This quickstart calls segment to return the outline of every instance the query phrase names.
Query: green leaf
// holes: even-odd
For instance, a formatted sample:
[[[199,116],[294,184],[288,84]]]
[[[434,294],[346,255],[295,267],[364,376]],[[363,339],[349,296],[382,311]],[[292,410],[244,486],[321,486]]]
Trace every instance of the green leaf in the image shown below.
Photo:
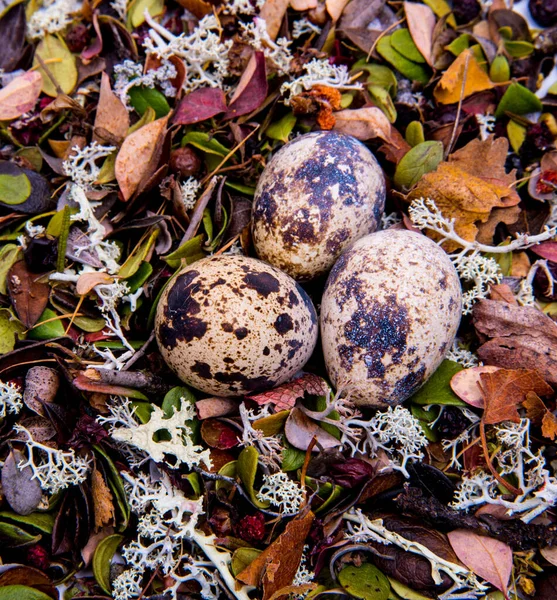
[[[232,556],[231,565],[231,569],[234,576],[238,574],[246,568],[260,555],[262,551],[257,549],[251,548],[247,548],[243,547],[235,550]]]
[[[424,132],[423,127],[420,121],[411,121],[408,126],[405,133],[405,138],[408,144],[413,147],[425,142]]]
[[[296,123],[297,119],[295,115],[291,112],[289,112],[277,121],[270,124],[265,133],[269,138],[286,143],[289,141],[289,137]]]
[[[454,393],[450,386],[450,381],[454,375],[464,369],[461,365],[449,360],[444,360],[435,372],[418,392],[411,397],[411,403],[419,405],[440,405],[467,406]]]
[[[27,200],[31,193],[31,184],[27,175],[18,169],[16,170],[9,168],[10,172],[0,173],[0,202],[7,205],[17,205],[21,204]]]
[[[64,227],[65,213],[65,209],[68,208],[70,213],[70,216],[79,212],[78,208],[74,207],[69,207],[67,204],[64,208],[54,214],[51,218],[46,228],[46,234],[52,237],[57,238],[60,236]]]
[[[320,425],[322,428],[334,437],[340,440],[342,435],[339,429],[333,425],[329,423],[320,422]],[[315,403],[315,411],[320,412],[327,408],[327,401],[325,396],[317,396]],[[328,418],[336,421],[340,420],[340,414],[335,410],[328,413]]]
[[[198,473],[193,472],[187,475],[183,476],[185,480],[189,483],[195,495],[198,497],[201,495],[202,491],[201,481]]]
[[[163,258],[171,268],[178,268],[181,264],[183,258],[186,264],[190,264],[205,256],[202,250],[204,235],[198,235],[185,243],[176,250]]]
[[[504,55],[499,55],[494,58],[491,64],[489,74],[490,78],[493,82],[500,83],[510,80],[510,67],[509,63],[507,59]]]
[[[93,573],[97,582],[104,592],[111,595],[110,580],[110,568],[113,557],[117,549],[124,539],[123,535],[114,534],[103,539],[98,545],[94,554],[92,563]]]
[[[219,156],[222,158],[228,154],[230,150],[208,134],[203,132],[199,132],[189,131],[183,138],[181,144],[183,147],[189,144],[207,153]]]
[[[518,153],[520,149],[526,138],[527,128],[523,125],[518,123],[512,119],[510,119],[507,125],[507,133],[509,140],[511,146],[516,153]]]
[[[7,295],[7,289],[6,280],[8,272],[15,263],[22,258],[21,250],[20,246],[13,244],[6,244],[0,248],[0,294]]]
[[[0,511],[0,519],[14,522],[29,526],[49,535],[52,533],[55,517],[54,513],[38,512],[34,512],[28,515],[20,515],[11,511]]]
[[[532,43],[525,41],[504,41],[505,49],[509,54],[512,58],[518,59],[525,58],[531,55],[534,51],[534,46]]]
[[[128,129],[128,136],[138,130],[145,125],[153,122],[156,118],[156,114],[154,110],[149,106],[142,117],[134,124]]]
[[[0,587],[0,600],[52,600],[51,596],[48,595],[37,589],[23,585],[15,584],[17,585],[9,585]]]
[[[134,86],[129,90],[128,94],[130,98],[130,104],[141,116],[145,113],[148,107],[151,107],[155,112],[157,118],[161,118],[167,115],[171,109],[165,96],[158,89],[141,86]]]
[[[417,63],[426,63],[425,59],[418,49],[412,38],[410,31],[406,28],[402,28],[393,32],[391,36],[391,44],[393,48],[405,57],[410,60]]]
[[[195,405],[196,400],[195,396],[189,388],[184,386],[178,386],[173,388],[165,395],[161,407],[166,418],[171,417],[174,413],[174,411],[179,411],[183,402]],[[200,425],[199,421],[196,419],[184,422],[192,429],[192,437],[196,442]]]
[[[452,53],[453,55],[458,56],[465,50],[469,48],[471,38],[469,34],[462,34],[451,42],[452,43],[445,47],[448,51]]]
[[[367,81],[367,85],[376,85],[381,87],[388,91],[392,98],[395,98],[398,90],[398,84],[395,73],[387,66],[373,63],[367,64],[360,68],[356,68],[357,63],[353,67],[352,72],[364,69],[369,73]]]
[[[289,444],[285,444],[285,447],[282,453],[282,460],[281,469],[286,472],[296,470],[302,467],[304,463],[305,459],[305,452],[294,447]]]
[[[388,577],[390,583],[392,588],[398,595],[402,600],[430,600],[429,598],[417,592],[412,590],[408,587],[400,582],[390,577]]]
[[[413,403],[410,408],[413,416],[418,420],[427,439],[431,442],[438,442],[438,435],[431,429],[430,425],[439,415],[437,410],[427,410]]]
[[[206,232],[208,240],[209,244],[213,239],[213,225],[211,216],[211,212],[209,208],[205,208],[202,220],[205,232]]]
[[[128,524],[130,516],[130,508],[127,499],[127,495],[119,472],[112,460],[104,450],[99,445],[94,445],[93,447],[96,453],[101,457],[102,461],[107,467],[107,480],[110,488],[116,499],[116,503],[119,510],[121,520],[119,523],[118,530],[121,531],[125,530]]]
[[[99,319],[88,317],[84,317],[76,316],[73,320],[73,324],[80,329],[88,333],[93,333],[101,331],[105,327],[106,323],[104,319],[100,318]]]
[[[10,309],[2,308],[0,311],[0,355],[11,351],[15,348],[16,339],[25,339],[25,327],[13,314]]]
[[[60,319],[59,319],[42,324],[43,322],[58,316],[53,310],[46,308],[43,312],[36,326],[28,332],[27,339],[38,340],[47,340],[58,337],[61,337],[65,335],[65,329]]]
[[[0,546],[6,548],[17,548],[35,544],[42,539],[42,535],[35,535],[31,534],[14,524],[0,522]]]
[[[238,461],[234,460],[223,465],[218,472],[218,474],[227,477],[236,478],[237,474],[237,462]],[[229,491],[232,489],[233,485],[226,481],[220,480],[221,481],[216,481],[215,486],[216,491],[223,489]]]
[[[226,180],[225,186],[228,187],[248,196],[254,196],[255,192],[255,187],[249,186],[236,182]]]
[[[505,112],[509,112],[518,115],[522,115],[540,111],[544,108],[539,98],[525,87],[518,83],[512,83],[507,89],[498,106],[495,115],[498,118],[505,116]]]
[[[153,272],[153,268],[150,263],[146,262],[142,262],[136,272],[126,280],[126,284],[130,290],[130,293],[134,293],[136,291],[146,282]]]
[[[443,144],[438,141],[427,141],[419,144],[406,153],[397,166],[394,177],[394,181],[397,187],[408,190],[416,184],[424,174],[434,171],[443,159]]]
[[[343,588],[354,597],[364,600],[388,600],[390,591],[390,583],[386,576],[378,569],[373,565],[369,563],[364,563],[359,567],[352,565],[346,566],[338,573],[338,579]]]
[[[143,243],[138,246],[128,257],[118,272],[119,277],[126,279],[134,275],[149,253],[155,242],[160,232],[160,231],[157,227]]]
[[[67,246],[67,241],[69,236],[71,211],[70,207],[67,204],[62,210],[62,219],[59,237],[58,236],[56,268],[58,272],[63,272],[65,268],[65,258]]]
[[[341,494],[344,488],[339,485],[330,485],[329,483],[330,489],[327,497],[321,506],[315,510],[316,515],[317,514],[326,510],[336,501]],[[322,496],[322,488],[319,489],[319,495]]]
[[[152,17],[155,17],[163,13],[164,7],[164,0],[134,0],[128,5],[127,19],[127,23],[130,29],[134,29],[144,23],[145,19],[144,14],[147,9]]]
[[[394,66],[399,72],[412,81],[416,81],[423,84],[427,84],[430,78],[430,73],[426,67],[410,60],[398,52],[391,44],[391,36],[385,36],[377,42],[376,51],[388,62]]]
[[[78,74],[75,57],[70,51],[62,38],[47,33],[35,50],[35,58],[33,62],[33,67],[37,69],[42,75],[43,83],[42,91],[49,96],[56,97],[58,92],[54,84],[48,75],[40,66],[37,56],[39,56],[46,64],[53,77],[64,93],[69,94],[72,92],[77,83],[78,78]]]
[[[254,487],[258,464],[259,452],[252,446],[248,446],[243,449],[238,458],[236,467],[238,475],[243,483],[245,489],[254,505],[258,508],[266,508],[269,506],[269,502],[263,502],[258,499]]]
[[[367,88],[374,102],[385,114],[391,123],[395,122],[397,118],[397,112],[392,98],[388,90],[382,86],[374,85],[368,85]]]

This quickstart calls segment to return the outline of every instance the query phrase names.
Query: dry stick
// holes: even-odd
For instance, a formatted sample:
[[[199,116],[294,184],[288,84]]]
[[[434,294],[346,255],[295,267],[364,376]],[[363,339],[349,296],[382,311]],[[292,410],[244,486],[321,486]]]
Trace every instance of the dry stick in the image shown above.
[[[138,360],[144,355],[148,347],[155,338],[155,331],[154,328],[148,339],[138,351],[132,356],[128,362],[126,362],[120,371],[126,371]]]
[[[47,75],[51,81],[55,88],[57,93],[64,96],[64,92],[60,86],[58,82],[45,62],[38,53],[35,53],[35,57],[36,57],[39,63],[41,68]]]
[[[219,180],[219,177],[214,176],[209,183],[209,184],[203,193],[198,199],[188,227],[179,245],[181,246],[192,238],[193,238],[198,227],[202,220],[204,211],[209,202],[213,192]]]
[[[445,154],[445,161],[451,152],[454,144],[456,140],[456,136],[458,128],[464,96],[466,83],[468,74],[468,70],[471,54],[468,54],[465,62],[463,75],[463,79],[455,121],[450,141]]]
[[[120,371],[105,369],[90,368],[85,370],[84,375],[90,380],[95,383],[102,383],[110,385],[115,385],[147,390],[155,392],[161,392],[171,386],[164,383],[163,379],[155,375],[146,373],[139,371],[130,372],[120,370]]]
[[[485,459],[488,467],[490,471],[497,481],[512,493],[517,496],[521,495],[524,492],[520,489],[515,487],[503,478],[496,470],[491,461],[489,454],[489,450],[487,444],[487,440],[485,432],[485,424],[482,418],[480,422],[480,432],[482,447]]]

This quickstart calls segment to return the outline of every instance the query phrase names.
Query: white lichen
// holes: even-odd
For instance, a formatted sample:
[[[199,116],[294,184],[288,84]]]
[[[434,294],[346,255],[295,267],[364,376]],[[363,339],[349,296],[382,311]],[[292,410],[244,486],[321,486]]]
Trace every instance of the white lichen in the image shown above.
[[[64,31],[72,22],[75,14],[81,10],[82,6],[82,2],[75,0],[44,0],[41,7],[32,13],[27,23],[27,37],[33,41],[41,39],[47,34],[54,34]]]
[[[481,364],[477,355],[464,346],[458,338],[455,338],[450,350],[448,352],[445,357],[446,359],[459,364],[465,368],[470,368],[478,366]]]
[[[257,449],[260,455],[260,460],[265,464],[275,469],[279,468],[282,460],[281,455],[284,448],[281,437],[277,436],[267,436],[262,429],[253,427],[253,423],[259,419],[270,416],[270,405],[265,405],[257,409],[248,409],[243,401],[239,408],[242,425],[242,434],[239,440],[239,445],[244,447],[253,446]]]
[[[103,146],[94,141],[92,143],[82,148],[74,146],[70,155],[63,163],[63,168],[66,175],[71,178],[74,183],[85,189],[90,189],[97,180],[100,173],[100,168],[97,164],[98,160],[106,157],[116,150],[116,146]]]
[[[257,0],[252,4],[251,0],[230,0],[225,3],[222,12],[224,14],[237,16],[241,14],[246,15],[252,15],[262,8],[265,3],[265,0]]]
[[[297,39],[304,35],[313,33],[320,34],[322,30],[322,28],[308,20],[306,17],[302,17],[302,18],[294,21],[293,23],[292,38]]]
[[[181,197],[184,207],[186,211],[192,210],[195,206],[197,201],[197,196],[201,188],[201,184],[198,180],[191,176],[187,180],[182,183],[180,187]]]
[[[495,127],[496,122],[496,118],[492,115],[476,114],[475,117],[480,129],[480,139],[485,142],[493,132]]]
[[[114,92],[129,111],[134,109],[128,105],[130,101],[129,93],[132,88],[140,86],[150,88],[159,87],[164,95],[171,98],[176,96],[177,90],[172,83],[172,80],[176,78],[178,74],[175,66],[166,58],[161,61],[161,65],[155,69],[151,69],[143,74],[143,66],[128,59],[114,67],[115,79]]]
[[[267,501],[285,515],[289,515],[296,514],[301,508],[304,498],[304,494],[302,489],[298,483],[289,478],[286,473],[280,471],[277,473],[269,475],[264,475],[263,483],[257,495],[258,499],[263,502]]]
[[[289,48],[292,42],[285,38],[280,38],[273,42],[267,31],[266,20],[259,18],[255,18],[252,23],[247,24],[240,22],[239,24],[242,31],[242,39],[251,46],[254,50],[263,52],[264,56],[273,64],[279,75],[285,75],[289,73],[291,69],[291,62],[293,58]]]
[[[75,450],[60,450],[40,443],[34,440],[30,431],[21,425],[16,423],[13,430],[18,434],[24,434],[27,439],[23,440],[27,453],[27,459],[18,462],[18,469],[29,467],[33,473],[32,479],[37,479],[42,489],[53,494],[70,486],[80,484],[86,479],[90,469],[90,459],[76,455]]]
[[[0,418],[5,418],[9,414],[18,414],[23,406],[21,388],[16,383],[10,382],[7,383],[0,381]]]

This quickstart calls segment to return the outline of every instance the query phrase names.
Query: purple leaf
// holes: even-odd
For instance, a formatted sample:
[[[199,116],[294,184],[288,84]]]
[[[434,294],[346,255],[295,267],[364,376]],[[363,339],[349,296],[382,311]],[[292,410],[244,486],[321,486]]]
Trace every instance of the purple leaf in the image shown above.
[[[260,107],[267,97],[268,87],[266,76],[265,55],[261,52],[255,52],[252,56],[245,70],[231,99],[229,108],[223,119],[228,119],[244,115]]]
[[[225,96],[222,90],[213,88],[203,88],[193,91],[181,100],[172,119],[172,123],[179,124],[193,124],[210,118],[227,110]]]

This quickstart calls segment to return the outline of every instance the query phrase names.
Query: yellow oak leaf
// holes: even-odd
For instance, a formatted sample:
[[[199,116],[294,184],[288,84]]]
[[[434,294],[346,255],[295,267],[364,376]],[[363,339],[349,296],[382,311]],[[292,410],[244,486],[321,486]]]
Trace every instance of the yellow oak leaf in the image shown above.
[[[443,75],[434,90],[434,96],[437,101],[442,104],[448,104],[457,103],[462,98],[466,98],[477,92],[492,89],[494,85],[489,78],[487,74],[483,71],[470,50],[464,50],[456,59]],[[464,94],[462,89],[465,72],[466,74],[466,80],[464,84]]]

